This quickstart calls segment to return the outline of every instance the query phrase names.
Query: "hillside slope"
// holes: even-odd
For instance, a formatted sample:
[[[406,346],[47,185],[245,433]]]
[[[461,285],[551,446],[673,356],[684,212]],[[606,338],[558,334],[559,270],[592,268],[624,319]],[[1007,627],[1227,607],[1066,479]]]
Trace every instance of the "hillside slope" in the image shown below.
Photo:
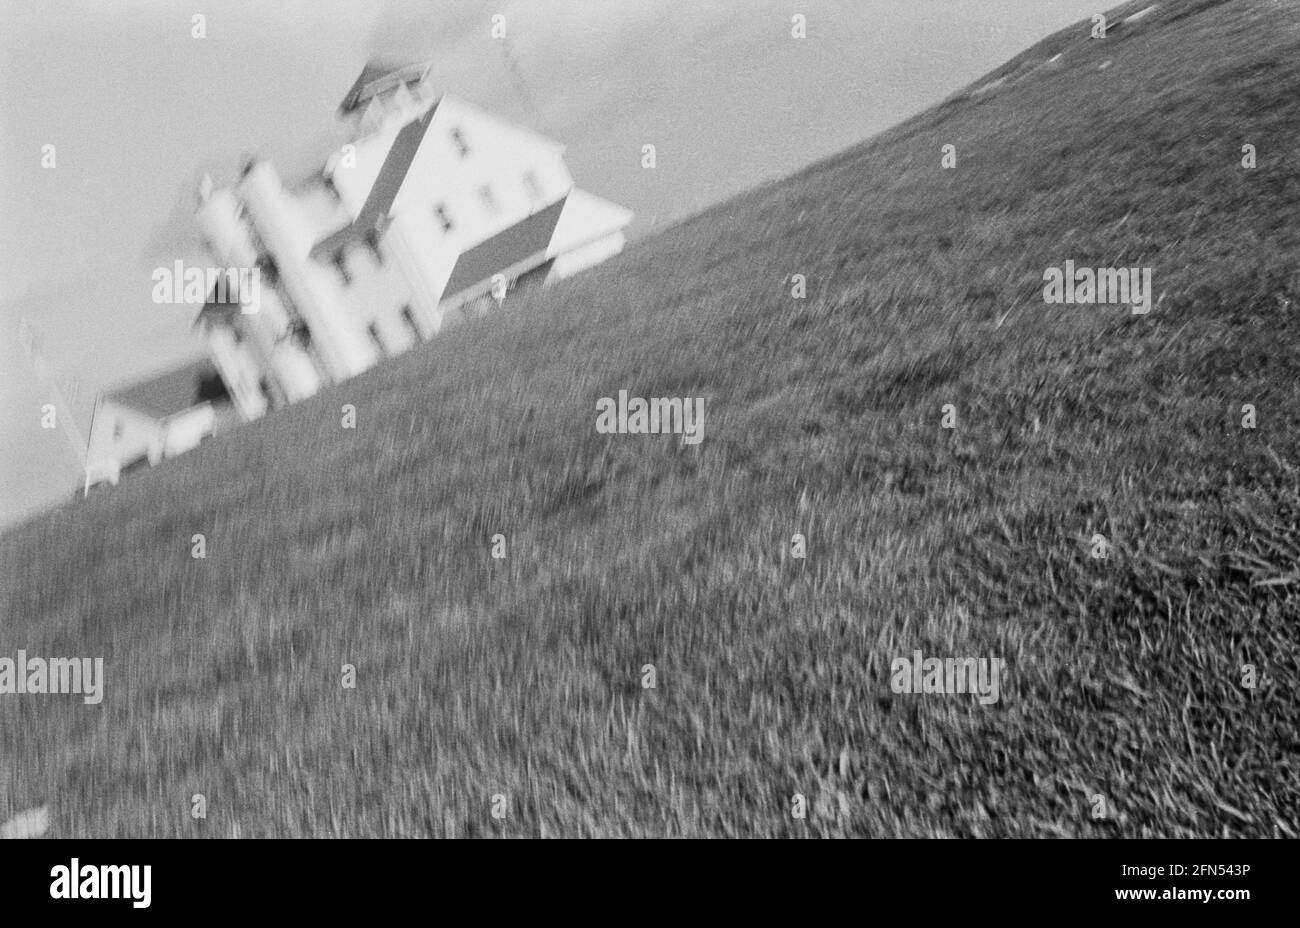
[[[0,697],[0,815],[49,801],[54,835],[1298,835],[1300,410],[1300,1],[1176,1],[1101,41],[1083,24],[1049,39],[979,85],[862,146],[702,214],[576,280],[517,301],[371,373],[92,498],[21,527],[0,539],[0,655],[104,655],[108,680],[101,706],[62,696]],[[1010,668],[999,703],[891,692],[890,661],[918,649],[928,656],[1002,656]],[[1043,270],[1070,260],[1083,267],[1151,267],[1157,306],[1145,317],[1120,306],[1044,305]],[[595,433],[595,402],[618,393],[707,398],[704,441]],[[809,797],[808,819],[791,818],[792,794]],[[794,532],[808,536],[807,559],[789,556]],[[342,404],[356,405],[357,429],[340,429]],[[207,820],[190,817],[193,794],[207,797]],[[792,274],[806,275],[807,299],[791,298]],[[193,534],[206,535],[207,558],[191,558]],[[340,686],[342,664],[356,666],[356,689]],[[1091,557],[1097,532],[1112,546],[1107,559]],[[1258,428],[1241,428],[1244,403],[1256,407]],[[940,169],[946,144],[957,147],[957,169]],[[507,557],[491,558],[493,534],[506,536]],[[489,815],[495,794],[507,796],[506,818]],[[1257,147],[1258,167],[1242,168],[1244,144]],[[941,428],[945,404],[956,406],[957,428]]]

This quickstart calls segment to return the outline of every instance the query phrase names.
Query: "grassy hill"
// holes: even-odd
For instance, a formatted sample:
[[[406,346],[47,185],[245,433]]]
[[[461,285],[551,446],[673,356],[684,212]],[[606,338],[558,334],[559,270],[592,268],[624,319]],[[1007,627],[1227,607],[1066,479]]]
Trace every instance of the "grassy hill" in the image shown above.
[[[108,684],[99,707],[68,696],[0,697],[0,815],[49,801],[53,835],[332,835],[1300,835],[1300,565],[1300,4],[1296,0],[1168,1],[1139,22],[1092,41],[1086,22],[1050,38],[964,92],[871,141],[691,219],[576,280],[520,299],[368,374],[0,539],[0,655],[104,655]],[[918,648],[930,656],[1002,656],[1009,666],[1001,702],[892,693],[889,662]],[[1045,305],[1042,272],[1069,259],[1084,267],[1151,267],[1158,305],[1144,317],[1121,306]],[[595,433],[595,401],[623,389],[635,395],[706,397],[705,440]],[[792,794],[809,797],[808,819],[790,817]],[[807,559],[789,556],[793,533],[807,535]],[[207,797],[207,820],[190,818],[193,793]],[[356,405],[357,429],[340,428],[342,404]],[[791,275],[806,275],[807,299],[791,298]],[[505,820],[490,816],[493,794],[508,796]],[[1107,559],[1091,556],[1096,532],[1112,545]],[[193,534],[206,535],[207,558],[191,558]],[[342,664],[356,666],[357,688],[341,687]],[[1258,428],[1242,428],[1243,404],[1257,408]],[[940,168],[946,144],[957,147],[957,169]],[[1258,167],[1242,167],[1242,145],[1257,147]],[[507,557],[491,558],[493,534],[507,538]],[[956,406],[957,428],[941,428],[945,403]],[[642,688],[643,665],[655,666],[657,688]]]

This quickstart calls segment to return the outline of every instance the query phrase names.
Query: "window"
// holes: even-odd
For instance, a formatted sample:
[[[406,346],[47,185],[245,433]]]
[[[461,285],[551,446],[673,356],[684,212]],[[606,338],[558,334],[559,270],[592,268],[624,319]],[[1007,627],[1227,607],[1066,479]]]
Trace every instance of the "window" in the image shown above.
[[[288,323],[284,333],[277,341],[289,340],[303,349],[309,349],[311,345],[311,337],[310,330],[304,320],[294,319]]]
[[[382,340],[379,334],[378,328],[376,323],[373,322],[367,325],[367,330],[373,343],[376,347],[380,357],[386,357],[388,353]]]
[[[470,151],[462,131],[460,127],[454,127],[450,133],[451,139],[461,157],[467,156]]]
[[[343,249],[339,249],[332,255],[332,262],[335,268],[338,272],[343,285],[348,287],[352,282],[352,276],[347,267],[345,255]]]
[[[116,419],[113,430],[113,438],[115,441],[119,440],[123,437],[124,429],[124,424],[122,419]]]
[[[380,246],[380,237],[377,230],[373,229],[366,233],[365,240],[366,244],[372,255],[377,265],[383,266],[384,262],[383,255]]]
[[[490,185],[484,185],[479,190],[479,196],[487,211],[491,215],[495,215],[500,212],[500,208],[496,200]]]
[[[435,206],[434,211],[444,233],[452,231],[454,224],[446,208],[445,204],[440,203]]]
[[[278,286],[280,278],[278,265],[272,256],[263,254],[257,258],[255,265],[259,270],[265,281],[268,285],[273,287]]]
[[[412,333],[416,341],[418,342],[423,340],[423,335],[419,326],[416,320],[411,306],[408,304],[401,309],[401,317]]]
[[[542,194],[541,187],[535,172],[529,169],[523,176],[523,182],[525,190],[530,200],[535,202],[542,200]]]

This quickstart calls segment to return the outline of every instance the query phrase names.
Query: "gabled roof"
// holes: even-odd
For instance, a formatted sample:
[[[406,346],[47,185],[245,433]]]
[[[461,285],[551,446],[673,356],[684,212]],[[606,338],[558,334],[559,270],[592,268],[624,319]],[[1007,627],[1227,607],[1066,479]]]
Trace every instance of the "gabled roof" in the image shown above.
[[[156,375],[149,379],[111,391],[106,395],[106,399],[135,410],[155,419],[163,419],[204,402],[215,402],[229,399],[225,386],[212,362],[205,357]]]
[[[364,239],[369,232],[376,230],[386,219],[394,201],[401,188],[426,132],[438,109],[436,102],[420,117],[406,124],[398,133],[372,186],[362,207],[352,223],[317,243],[311,250],[312,257],[331,254],[347,244]]]
[[[567,199],[568,195],[461,254],[443,291],[443,298],[450,297],[463,290],[490,278],[495,274],[534,258],[544,259]]]
[[[424,79],[431,66],[429,62],[397,62],[380,59],[372,59],[367,63],[339,106],[340,113],[347,114],[361,107],[369,100],[377,95],[402,84],[418,83]]]

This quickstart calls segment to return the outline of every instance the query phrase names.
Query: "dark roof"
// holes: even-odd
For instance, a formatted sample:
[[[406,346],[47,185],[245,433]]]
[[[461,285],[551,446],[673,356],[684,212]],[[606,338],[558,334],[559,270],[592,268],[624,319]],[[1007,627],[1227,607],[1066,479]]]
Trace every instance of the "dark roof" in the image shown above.
[[[210,322],[215,325],[223,323],[231,323],[235,317],[241,314],[242,307],[237,304],[214,302],[208,302],[196,316],[193,325],[197,327],[204,322]]]
[[[436,102],[426,113],[406,124],[398,133],[360,211],[351,224],[320,241],[310,250],[313,257],[328,255],[353,242],[362,240],[369,232],[377,230],[380,223],[385,220],[402,185],[428,128],[437,110]]]
[[[109,392],[108,399],[158,419],[170,416],[206,401],[229,400],[225,386],[212,362],[206,357],[162,373],[150,379]]]
[[[536,257],[543,261],[566,202],[566,196],[461,254],[443,291],[443,298],[452,296],[463,290],[490,278],[495,274]]]
[[[367,63],[341,103],[338,111],[344,114],[350,113],[360,107],[373,97],[401,84],[419,83],[429,71],[430,66],[429,62],[397,62],[378,59],[373,59]]]
[[[196,316],[193,325],[198,326],[200,322],[210,320],[215,323],[223,321],[228,321],[233,317],[243,312],[243,307],[238,280],[237,276],[232,284],[227,286],[226,291],[227,299],[223,301],[218,298],[220,290],[217,286],[208,294],[203,307]]]

